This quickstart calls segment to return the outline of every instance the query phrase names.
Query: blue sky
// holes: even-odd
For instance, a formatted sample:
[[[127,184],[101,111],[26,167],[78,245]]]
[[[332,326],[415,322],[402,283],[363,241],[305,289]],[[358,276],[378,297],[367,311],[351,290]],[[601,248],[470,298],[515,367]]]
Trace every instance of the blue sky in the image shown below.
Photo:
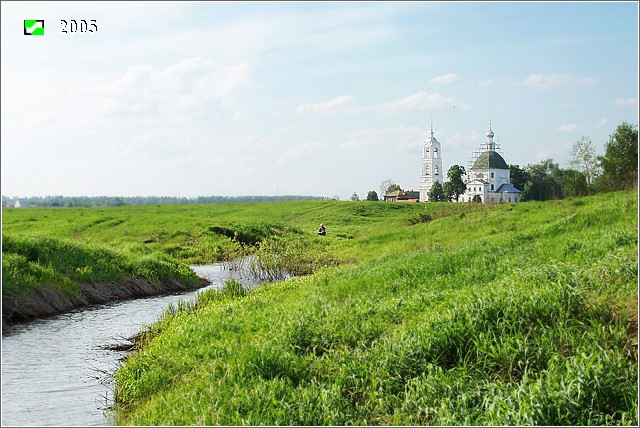
[[[616,127],[624,121],[638,125],[638,2],[42,2],[2,2],[1,105],[2,195],[9,196],[283,195],[288,194],[349,198],[355,192],[362,198],[389,178],[406,190],[418,189],[423,144],[433,121],[434,136],[442,143],[443,166],[467,165],[471,154],[485,141],[490,121],[507,163],[523,166],[549,158],[567,168],[571,146],[584,136],[590,139],[599,155]],[[60,19],[97,20],[97,33],[59,34]],[[23,19],[45,19],[45,36],[23,36]]]

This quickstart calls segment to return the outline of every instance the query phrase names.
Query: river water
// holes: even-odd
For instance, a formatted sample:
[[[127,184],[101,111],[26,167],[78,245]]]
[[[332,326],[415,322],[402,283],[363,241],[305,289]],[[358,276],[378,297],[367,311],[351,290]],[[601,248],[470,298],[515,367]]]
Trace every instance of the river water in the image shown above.
[[[2,336],[2,393],[1,418],[2,426],[101,426],[113,424],[113,417],[107,409],[113,402],[113,387],[111,376],[120,365],[120,359],[127,353],[102,349],[103,345],[128,343],[126,339],[157,320],[169,304],[175,304],[180,300],[193,300],[198,292],[208,288],[219,288],[228,278],[236,278],[248,288],[256,285],[252,281],[224,268],[219,264],[192,267],[196,273],[210,281],[210,285],[197,291],[177,294],[115,302],[83,309],[68,313],[15,326],[10,332]]]

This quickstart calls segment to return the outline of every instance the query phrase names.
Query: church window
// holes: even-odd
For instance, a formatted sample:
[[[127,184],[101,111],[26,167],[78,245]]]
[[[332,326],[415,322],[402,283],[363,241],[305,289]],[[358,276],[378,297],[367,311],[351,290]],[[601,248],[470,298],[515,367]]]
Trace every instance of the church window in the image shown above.
[[[438,149],[436,148],[434,148],[434,158],[438,158]]]
[[[438,175],[438,167],[437,164],[434,168],[434,175]]]
[[[430,157],[430,151],[427,147],[425,150],[425,158],[429,159]]]
[[[494,174],[495,173],[491,172],[491,178],[494,178]]]
[[[493,192],[494,188],[494,184],[491,184],[491,189]]]

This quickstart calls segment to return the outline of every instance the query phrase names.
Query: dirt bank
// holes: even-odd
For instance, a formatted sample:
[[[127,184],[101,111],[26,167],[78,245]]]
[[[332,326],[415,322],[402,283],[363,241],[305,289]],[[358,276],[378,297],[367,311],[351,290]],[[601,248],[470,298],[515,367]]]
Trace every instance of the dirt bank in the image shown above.
[[[38,288],[29,297],[7,294],[2,295],[2,333],[8,331],[11,326],[17,323],[67,312],[76,309],[96,304],[106,303],[119,300],[158,295],[175,292],[194,290],[205,286],[209,283],[203,279],[192,285],[187,285],[175,280],[166,281],[162,283],[153,283],[147,280],[128,278],[121,282],[79,283],[81,293],[74,295],[67,294],[50,288]]]

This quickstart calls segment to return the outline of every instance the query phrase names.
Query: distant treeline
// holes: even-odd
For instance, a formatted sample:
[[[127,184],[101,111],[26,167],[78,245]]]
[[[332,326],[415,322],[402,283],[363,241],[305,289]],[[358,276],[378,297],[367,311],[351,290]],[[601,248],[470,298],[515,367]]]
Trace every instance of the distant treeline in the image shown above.
[[[25,197],[27,198],[15,197],[10,197],[2,195],[2,207],[14,207],[18,200],[21,207],[97,207],[154,204],[201,204],[226,203],[271,202],[297,200],[326,200],[331,198],[319,196],[283,195],[279,196],[204,196],[192,197],[158,196],[113,197],[101,196],[94,197],[84,196],[77,196],[71,197],[63,196]]]

